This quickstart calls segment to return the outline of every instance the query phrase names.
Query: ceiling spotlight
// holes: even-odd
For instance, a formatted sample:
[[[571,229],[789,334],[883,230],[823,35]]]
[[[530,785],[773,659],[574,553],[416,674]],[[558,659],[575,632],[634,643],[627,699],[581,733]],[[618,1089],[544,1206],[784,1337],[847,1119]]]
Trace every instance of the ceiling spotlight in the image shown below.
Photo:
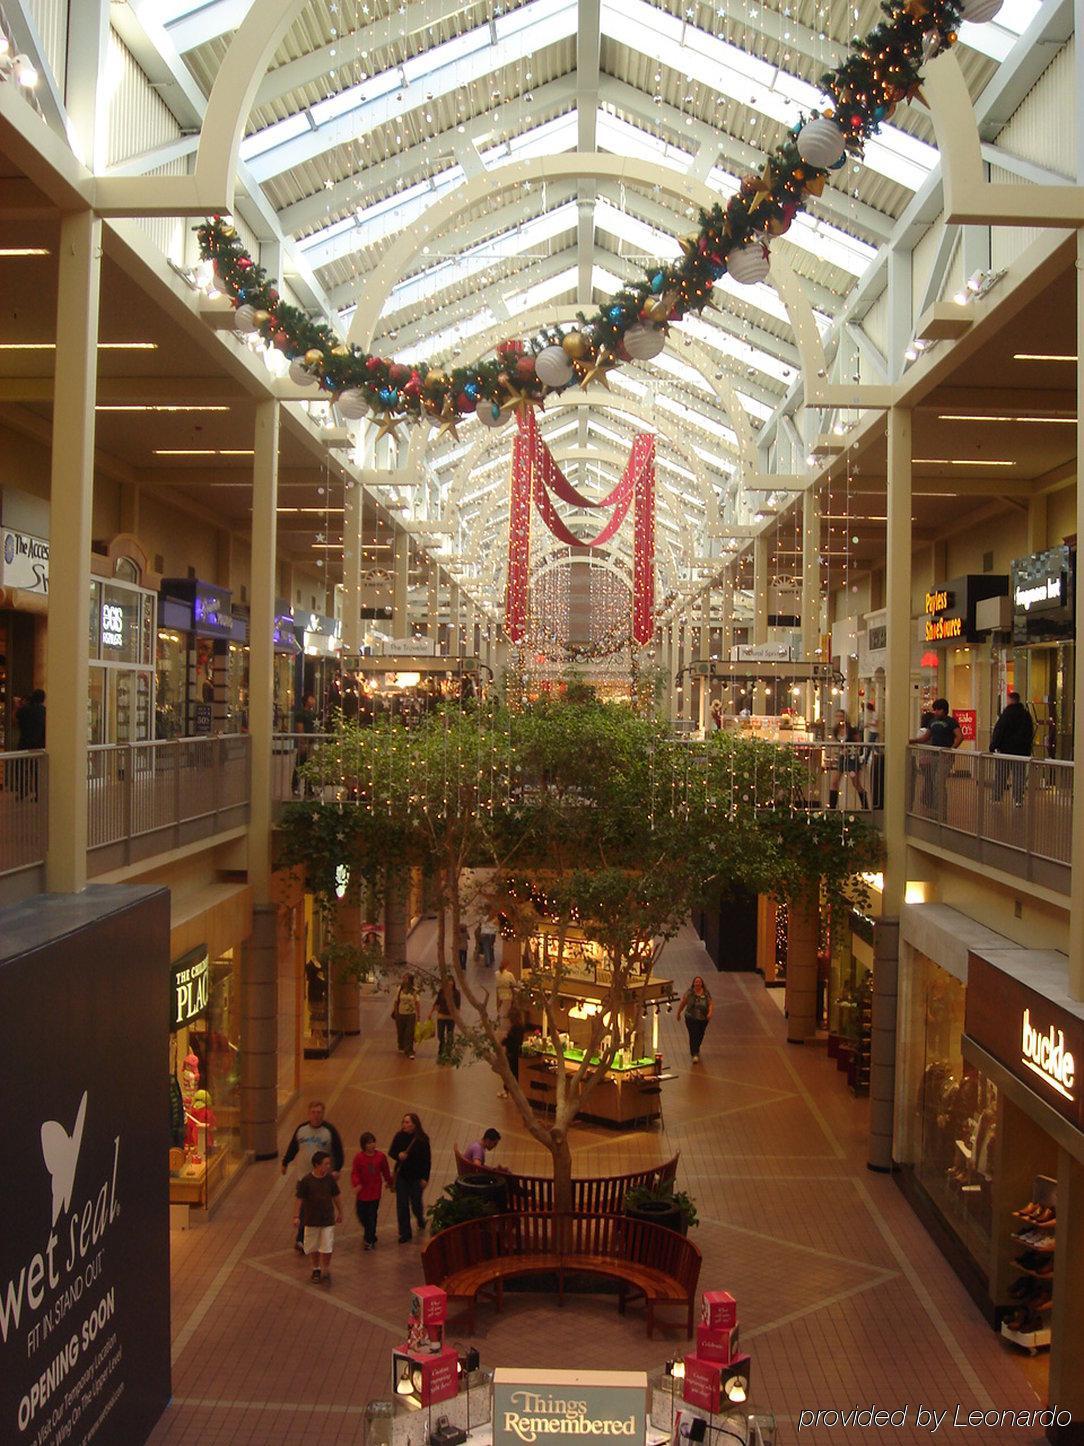
[[[31,89],[37,86],[39,78],[38,71],[28,56],[24,54],[17,54],[14,59],[12,66],[14,76],[17,82],[25,88]]]

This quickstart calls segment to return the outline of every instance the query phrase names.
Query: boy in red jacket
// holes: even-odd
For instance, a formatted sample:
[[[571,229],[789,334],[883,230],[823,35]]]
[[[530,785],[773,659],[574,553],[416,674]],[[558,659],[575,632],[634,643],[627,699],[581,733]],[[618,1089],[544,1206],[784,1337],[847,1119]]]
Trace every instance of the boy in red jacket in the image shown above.
[[[356,1212],[364,1233],[364,1247],[366,1251],[373,1249],[377,1244],[376,1226],[383,1185],[391,1188],[392,1180],[386,1155],[376,1148],[374,1134],[365,1131],[359,1138],[360,1149],[353,1159],[351,1174],[351,1181],[356,1193]]]

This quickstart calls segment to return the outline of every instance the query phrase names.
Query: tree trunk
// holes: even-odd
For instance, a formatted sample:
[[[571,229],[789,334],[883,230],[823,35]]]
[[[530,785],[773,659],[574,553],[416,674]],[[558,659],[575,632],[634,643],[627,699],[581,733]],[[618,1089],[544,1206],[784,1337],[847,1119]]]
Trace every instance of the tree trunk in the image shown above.
[[[553,1162],[554,1205],[556,1238],[555,1245],[560,1254],[566,1250],[572,1214],[572,1156],[566,1133],[555,1128],[550,1134],[550,1146]]]

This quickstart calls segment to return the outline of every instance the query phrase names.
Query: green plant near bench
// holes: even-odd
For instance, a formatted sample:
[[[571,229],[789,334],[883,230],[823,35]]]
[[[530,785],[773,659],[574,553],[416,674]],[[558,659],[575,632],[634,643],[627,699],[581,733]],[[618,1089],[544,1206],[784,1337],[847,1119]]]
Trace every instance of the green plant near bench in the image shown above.
[[[434,1235],[452,1226],[498,1213],[496,1205],[490,1200],[474,1195],[456,1194],[454,1183],[445,1187],[441,1196],[428,1210],[430,1230]]]
[[[624,1198],[623,1206],[626,1213],[638,1211],[655,1204],[673,1207],[679,1210],[686,1228],[696,1226],[699,1222],[695,1202],[685,1190],[675,1190],[671,1181],[664,1181],[657,1185],[637,1185],[628,1190]]]

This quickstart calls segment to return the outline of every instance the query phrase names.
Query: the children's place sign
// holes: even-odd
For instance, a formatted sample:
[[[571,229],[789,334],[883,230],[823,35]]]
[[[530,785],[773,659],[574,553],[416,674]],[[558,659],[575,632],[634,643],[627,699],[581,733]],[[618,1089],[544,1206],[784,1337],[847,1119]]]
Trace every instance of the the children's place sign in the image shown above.
[[[615,1440],[623,1446],[644,1446],[646,1435],[647,1377],[643,1372],[587,1372],[499,1369],[493,1375],[493,1446],[528,1446],[557,1437],[582,1441],[605,1439]]]

